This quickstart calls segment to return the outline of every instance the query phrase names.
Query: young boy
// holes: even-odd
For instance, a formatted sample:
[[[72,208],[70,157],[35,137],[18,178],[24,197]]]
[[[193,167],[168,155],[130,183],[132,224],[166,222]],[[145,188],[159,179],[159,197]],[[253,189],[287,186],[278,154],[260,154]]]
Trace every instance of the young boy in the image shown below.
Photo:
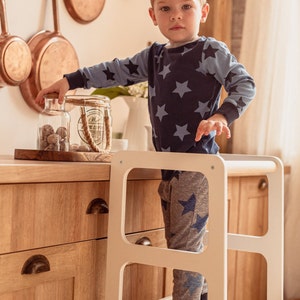
[[[132,57],[121,60],[116,59],[71,73],[38,94],[36,101],[42,103],[44,94],[58,92],[61,102],[68,89],[128,85],[148,80],[149,86],[149,110],[153,131],[153,141],[156,151],[182,152],[216,154],[219,148],[215,141],[215,135],[225,134],[228,139],[231,135],[228,126],[244,112],[255,94],[254,81],[241,64],[239,64],[224,44],[212,38],[198,36],[200,23],[205,22],[209,11],[209,4],[204,0],[151,0],[150,16],[153,22],[168,40],[166,44],[155,43]],[[208,217],[208,187],[206,177],[199,173],[162,170],[162,180],[159,188],[165,225],[167,244],[169,248],[191,251],[202,251],[202,242]],[[174,270],[173,300],[192,300],[207,299],[207,291],[202,274],[178,270]],[[220,90],[223,85],[229,95],[219,108]]]

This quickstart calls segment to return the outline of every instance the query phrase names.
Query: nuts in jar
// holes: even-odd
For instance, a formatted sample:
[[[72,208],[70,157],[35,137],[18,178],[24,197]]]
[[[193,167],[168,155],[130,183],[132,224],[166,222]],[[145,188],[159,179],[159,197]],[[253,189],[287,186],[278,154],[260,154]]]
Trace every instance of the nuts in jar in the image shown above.
[[[59,105],[57,95],[53,94],[45,96],[45,104],[44,109],[40,115],[39,118],[38,135],[37,146],[39,150],[50,151],[69,151],[70,127],[70,117],[69,113],[65,111],[64,107],[64,103]]]

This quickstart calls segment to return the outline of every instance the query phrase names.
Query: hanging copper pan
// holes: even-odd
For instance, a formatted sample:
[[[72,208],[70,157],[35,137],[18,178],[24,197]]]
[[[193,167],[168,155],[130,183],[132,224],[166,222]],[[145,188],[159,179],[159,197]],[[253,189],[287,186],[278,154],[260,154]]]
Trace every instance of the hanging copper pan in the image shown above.
[[[97,18],[101,13],[103,9],[105,2],[105,0],[64,0],[65,5],[69,13],[74,20],[82,24],[85,24],[91,22]]]
[[[35,102],[35,98],[40,90],[47,87],[61,78],[64,74],[72,72],[79,68],[78,58],[75,50],[72,45],[60,32],[58,17],[58,9],[56,0],[52,0],[54,27],[54,31],[52,32],[46,30],[39,32],[32,37],[28,42],[29,47],[31,51],[33,61],[31,72],[27,80],[26,80],[19,86],[24,99],[29,106],[38,112],[42,111],[43,107]]]
[[[31,55],[30,50],[26,42],[22,38],[15,36],[9,35],[7,28],[6,13],[5,0],[0,0],[0,6],[1,28],[2,32],[0,38],[0,56],[1,60],[0,67],[0,87],[3,87],[9,85],[15,86],[26,80],[30,73],[31,67]]]

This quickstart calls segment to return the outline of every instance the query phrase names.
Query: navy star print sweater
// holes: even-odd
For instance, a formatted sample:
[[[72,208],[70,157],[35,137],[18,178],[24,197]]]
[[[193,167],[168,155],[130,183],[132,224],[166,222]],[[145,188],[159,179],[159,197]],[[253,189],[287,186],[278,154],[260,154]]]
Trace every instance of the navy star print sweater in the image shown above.
[[[97,87],[105,87],[121,85],[128,85],[148,80],[149,84],[149,107],[150,117],[153,129],[153,141],[157,151],[204,153],[216,154],[219,148],[215,141],[215,133],[211,132],[209,136],[204,136],[199,142],[195,142],[196,130],[201,120],[206,119],[216,113],[224,115],[229,125],[243,113],[255,95],[255,86],[252,78],[243,67],[229,51],[225,44],[212,38],[200,37],[198,40],[176,48],[167,48],[162,44],[155,43],[132,57],[120,60],[116,59],[110,62],[106,62],[66,75],[71,89],[82,87],[86,88]],[[228,95],[219,108],[220,94],[223,85]]]

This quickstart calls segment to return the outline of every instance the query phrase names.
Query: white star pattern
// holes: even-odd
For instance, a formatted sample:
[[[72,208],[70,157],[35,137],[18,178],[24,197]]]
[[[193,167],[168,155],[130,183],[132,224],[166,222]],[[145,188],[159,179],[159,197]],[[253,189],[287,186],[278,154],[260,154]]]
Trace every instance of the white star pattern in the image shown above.
[[[198,101],[198,107],[195,111],[196,113],[200,113],[200,114],[202,118],[204,117],[205,113],[210,112],[210,108],[208,107],[208,103],[203,103],[200,101]]]
[[[163,76],[163,79],[165,79],[168,73],[169,74],[171,72],[170,69],[170,64],[166,66],[164,66],[163,70],[158,74]]]
[[[178,136],[181,140],[182,142],[185,136],[190,134],[190,133],[187,129],[188,124],[187,124],[183,126],[176,125],[176,133],[175,131],[174,136]]]
[[[168,115],[168,114],[165,109],[165,105],[166,107],[165,103],[163,106],[159,106],[158,104],[157,108],[157,112],[155,116],[159,118],[160,121],[162,121],[163,117],[167,115]]]
[[[174,93],[178,93],[180,96],[181,99],[183,97],[185,93],[189,92],[192,90],[186,85],[188,85],[188,81],[181,83],[180,83],[176,81],[176,89],[172,92]]]

